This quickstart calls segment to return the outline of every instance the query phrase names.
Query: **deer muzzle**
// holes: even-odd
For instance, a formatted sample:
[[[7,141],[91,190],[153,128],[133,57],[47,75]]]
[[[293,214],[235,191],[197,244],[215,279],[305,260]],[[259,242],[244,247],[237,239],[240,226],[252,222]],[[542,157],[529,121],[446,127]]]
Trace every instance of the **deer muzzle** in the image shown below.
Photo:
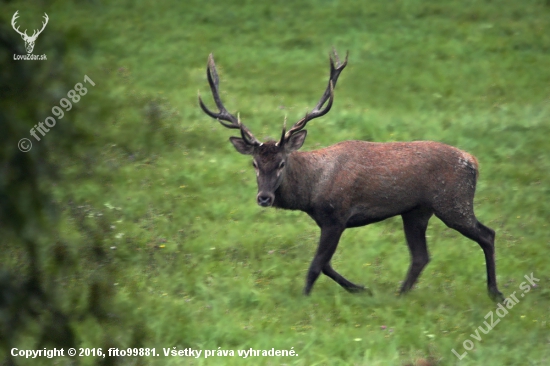
[[[273,205],[274,199],[274,194],[264,193],[266,192],[259,192],[257,196],[257,204],[263,207],[269,207]]]

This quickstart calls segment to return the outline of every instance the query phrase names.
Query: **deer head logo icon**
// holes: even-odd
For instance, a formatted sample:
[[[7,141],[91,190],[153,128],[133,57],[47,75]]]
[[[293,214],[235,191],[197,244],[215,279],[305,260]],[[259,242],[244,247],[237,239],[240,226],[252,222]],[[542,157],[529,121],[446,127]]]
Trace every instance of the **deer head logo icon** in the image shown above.
[[[43,24],[42,29],[38,30],[34,30],[32,35],[30,36],[27,35],[26,28],[24,32],[19,31],[19,27],[16,28],[16,20],[19,16],[17,10],[12,18],[11,24],[14,30],[21,35],[25,43],[25,47],[28,54],[32,53],[35,43],[37,38],[47,25],[49,19],[46,12],[44,16],[45,22],[41,23]]]

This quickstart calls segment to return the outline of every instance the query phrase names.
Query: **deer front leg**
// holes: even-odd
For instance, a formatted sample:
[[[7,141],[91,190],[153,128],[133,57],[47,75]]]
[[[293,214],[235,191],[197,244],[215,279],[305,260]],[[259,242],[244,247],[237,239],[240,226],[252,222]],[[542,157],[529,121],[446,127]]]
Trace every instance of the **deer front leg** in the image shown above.
[[[309,295],[314,283],[322,272],[350,292],[356,292],[364,290],[363,287],[352,283],[336,272],[330,265],[330,261],[336,249],[344,229],[343,227],[338,226],[321,227],[321,235],[319,245],[317,251],[308,271],[306,281],[306,285],[303,291],[305,295]]]
[[[371,296],[373,291],[360,285],[355,284],[349,281],[333,269],[329,261],[321,271],[336,282],[341,286],[347,291],[351,293],[355,293],[367,291]]]
[[[401,288],[400,295],[410,291],[416,282],[420,274],[430,260],[425,235],[428,223],[432,215],[432,211],[421,208],[402,214],[403,224],[405,234],[411,257],[411,264],[406,278]]]

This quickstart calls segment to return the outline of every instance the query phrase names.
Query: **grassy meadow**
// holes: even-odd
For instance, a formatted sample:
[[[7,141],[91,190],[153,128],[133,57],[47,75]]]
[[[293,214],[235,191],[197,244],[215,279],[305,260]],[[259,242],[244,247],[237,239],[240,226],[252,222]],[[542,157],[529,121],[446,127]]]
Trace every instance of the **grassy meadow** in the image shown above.
[[[41,187],[58,209],[51,232],[42,241],[43,270],[52,276],[61,309],[79,309],[90,298],[105,298],[107,319],[97,324],[88,319],[75,320],[73,327],[78,347],[155,347],[159,357],[121,358],[109,361],[125,365],[550,365],[550,1],[366,1],[314,0],[293,2],[236,0],[167,2],[144,0],[140,1],[14,1],[1,4],[1,21],[7,25],[17,9],[24,29],[47,12],[50,24],[36,42],[34,54],[48,54],[47,65],[57,63],[48,32],[59,31],[80,47],[67,47],[64,67],[55,71],[75,84],[87,74],[97,85],[41,140],[58,169],[56,182],[44,181]],[[316,104],[327,84],[329,51],[334,46],[342,58],[349,49],[349,63],[339,79],[331,112],[309,124],[304,152],[346,140],[391,141],[437,140],[475,154],[481,166],[474,209],[479,220],[496,231],[496,265],[500,290],[507,296],[515,292],[519,300],[489,333],[471,338],[496,306],[487,296],[484,254],[479,246],[432,217],[427,234],[431,260],[410,295],[396,296],[410,263],[400,217],[345,232],[332,262],[335,269],[351,281],[370,287],[374,296],[347,293],[325,275],[319,278],[310,297],[301,295],[306,273],[316,248],[320,230],[305,213],[261,208],[256,204],[256,181],[250,159],[238,154],[227,140],[236,134],[208,117],[198,107],[197,90],[210,108],[214,107],[205,73],[208,53],[215,53],[223,102],[262,140],[279,137],[285,115],[291,125]],[[17,237],[3,237],[0,258],[6,268],[16,268],[24,263]],[[234,350],[235,357],[165,357],[162,348]],[[238,357],[237,350],[295,350],[295,357]],[[72,265],[62,273],[51,267],[60,244]],[[16,342],[14,347],[31,349],[35,347],[32,325]],[[75,131],[70,154],[65,154],[57,137],[67,130]],[[69,364],[69,358],[17,360],[18,364]],[[521,298],[520,285],[531,272],[540,282]],[[36,99],[35,103],[45,118],[56,101]],[[76,358],[80,364],[96,364],[97,357]],[[474,345],[460,360],[451,350],[463,355],[468,338]],[[44,89],[60,87],[45,82]]]

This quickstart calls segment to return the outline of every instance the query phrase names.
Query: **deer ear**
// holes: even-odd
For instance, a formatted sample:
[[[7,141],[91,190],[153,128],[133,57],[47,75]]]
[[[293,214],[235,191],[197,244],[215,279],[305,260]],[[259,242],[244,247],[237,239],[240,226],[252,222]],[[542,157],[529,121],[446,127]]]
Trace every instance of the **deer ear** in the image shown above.
[[[307,135],[307,130],[302,130],[292,135],[285,143],[285,150],[290,153],[290,152],[295,151],[301,148],[304,142]]]
[[[252,155],[255,147],[247,143],[244,139],[236,137],[230,137],[230,141],[238,152],[245,155]]]

